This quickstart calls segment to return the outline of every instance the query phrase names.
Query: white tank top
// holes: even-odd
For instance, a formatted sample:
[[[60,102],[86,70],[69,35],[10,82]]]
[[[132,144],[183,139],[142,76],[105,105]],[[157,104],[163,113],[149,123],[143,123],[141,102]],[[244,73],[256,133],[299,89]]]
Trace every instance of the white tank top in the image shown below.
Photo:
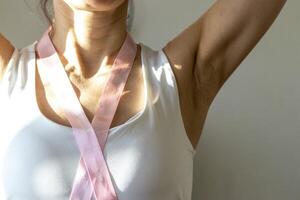
[[[181,115],[178,92],[175,77],[166,56],[162,50],[155,51],[142,43],[138,43],[141,45],[145,99],[143,110],[136,114],[123,124],[111,128],[103,154],[109,168],[113,182],[119,200],[191,200],[193,180],[193,159],[196,152],[191,143],[185,131]],[[70,127],[64,126],[50,120],[41,113],[36,102],[35,89],[35,55],[34,48],[37,42],[37,41],[21,49],[16,49],[5,71],[3,79],[0,84],[0,200],[67,200],[70,194],[80,156],[78,148]]]

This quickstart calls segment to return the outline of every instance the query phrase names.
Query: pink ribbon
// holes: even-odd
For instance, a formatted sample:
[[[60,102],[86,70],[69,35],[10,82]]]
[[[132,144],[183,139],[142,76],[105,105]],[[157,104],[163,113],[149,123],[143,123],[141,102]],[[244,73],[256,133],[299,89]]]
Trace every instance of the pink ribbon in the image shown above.
[[[133,65],[137,50],[137,46],[128,32],[125,40],[113,64],[109,78],[106,83],[102,96],[100,98],[98,107],[91,124],[86,116],[74,90],[70,82],[54,46],[49,36],[52,27],[50,25],[36,45],[36,50],[38,54],[37,65],[44,87],[49,89],[52,93],[71,125],[73,133],[80,151],[81,156],[70,196],[70,200],[89,200],[94,196],[95,200],[116,200],[117,196],[113,185],[108,167],[103,155],[103,151],[106,143],[108,132],[114,116],[127,80]]]

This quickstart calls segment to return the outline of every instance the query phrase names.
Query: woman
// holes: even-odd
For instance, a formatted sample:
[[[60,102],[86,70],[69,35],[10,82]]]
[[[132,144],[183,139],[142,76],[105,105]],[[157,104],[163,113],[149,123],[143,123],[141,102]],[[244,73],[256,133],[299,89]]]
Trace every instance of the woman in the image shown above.
[[[193,159],[209,107],[221,87],[261,38],[274,21],[285,3],[285,0],[218,0],[197,20],[160,50],[155,51],[140,42],[137,46],[136,55],[126,85],[110,127],[104,154],[117,198],[121,200],[144,200],[191,199],[193,167]],[[43,84],[37,61],[40,59],[36,41],[32,44],[20,50],[14,48],[9,40],[0,35],[0,75],[2,84],[0,100],[1,109],[0,120],[0,168],[2,172],[0,179],[0,199],[69,199],[81,153],[72,134],[72,126],[64,111],[60,109],[53,94],[48,85]],[[111,74],[100,71],[110,72],[126,37],[126,25],[128,0],[105,1],[101,0],[53,0],[54,15],[52,28],[49,35],[88,120],[92,122],[97,111],[98,101],[104,92],[104,82]]]

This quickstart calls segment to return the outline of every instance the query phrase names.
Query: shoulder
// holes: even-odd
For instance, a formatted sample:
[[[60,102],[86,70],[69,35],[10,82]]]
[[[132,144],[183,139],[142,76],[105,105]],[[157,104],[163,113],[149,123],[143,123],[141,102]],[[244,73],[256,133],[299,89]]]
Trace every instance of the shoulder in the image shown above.
[[[4,73],[13,54],[16,49],[11,42],[0,33],[0,47],[1,45],[0,52],[0,80],[1,82]]]
[[[5,67],[2,72],[2,76],[0,80],[1,91],[2,90],[8,92],[8,95],[12,93],[16,87],[23,89],[25,86],[29,75],[28,68],[29,65],[33,65],[30,63],[34,60],[35,54],[34,48],[35,42],[31,44],[24,47],[20,49],[16,48],[14,48],[13,52],[8,61]]]
[[[178,92],[181,97],[186,99],[185,102],[188,102],[189,106],[195,108],[198,100],[198,96],[195,96],[197,91],[197,78],[195,75],[194,65],[195,61],[195,52],[192,52],[193,48],[188,46],[189,44],[185,43],[184,35],[182,34],[174,39],[168,42],[161,50],[162,53],[166,58],[170,66],[175,77],[178,88]]]
[[[201,49],[201,57],[199,51],[201,37],[200,30],[201,18],[200,18],[185,29],[164,45],[162,49],[165,53],[168,58],[178,83],[178,89],[182,96],[187,95],[192,109],[201,112],[208,109],[217,93],[219,87],[217,87],[219,82],[218,77],[213,68],[208,65],[206,61],[202,56],[207,50],[205,49]]]
[[[182,118],[185,129],[190,141],[193,145],[195,147],[200,137],[207,113],[208,110],[212,101],[211,94],[212,90],[205,85],[200,85],[198,79],[197,73],[195,71],[195,60],[196,54],[192,51],[193,47],[183,44],[184,40],[184,35],[181,39],[180,36],[165,45],[162,49],[163,54],[165,55],[168,60],[170,66],[175,77],[178,91],[178,98],[181,111]]]

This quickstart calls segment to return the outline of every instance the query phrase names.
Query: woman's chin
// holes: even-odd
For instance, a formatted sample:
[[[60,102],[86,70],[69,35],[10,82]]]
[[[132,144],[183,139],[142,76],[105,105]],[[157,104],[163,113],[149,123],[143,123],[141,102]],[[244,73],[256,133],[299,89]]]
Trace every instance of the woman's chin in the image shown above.
[[[127,0],[63,0],[71,6],[78,9],[94,11],[106,11],[111,10],[117,7],[125,1]]]

